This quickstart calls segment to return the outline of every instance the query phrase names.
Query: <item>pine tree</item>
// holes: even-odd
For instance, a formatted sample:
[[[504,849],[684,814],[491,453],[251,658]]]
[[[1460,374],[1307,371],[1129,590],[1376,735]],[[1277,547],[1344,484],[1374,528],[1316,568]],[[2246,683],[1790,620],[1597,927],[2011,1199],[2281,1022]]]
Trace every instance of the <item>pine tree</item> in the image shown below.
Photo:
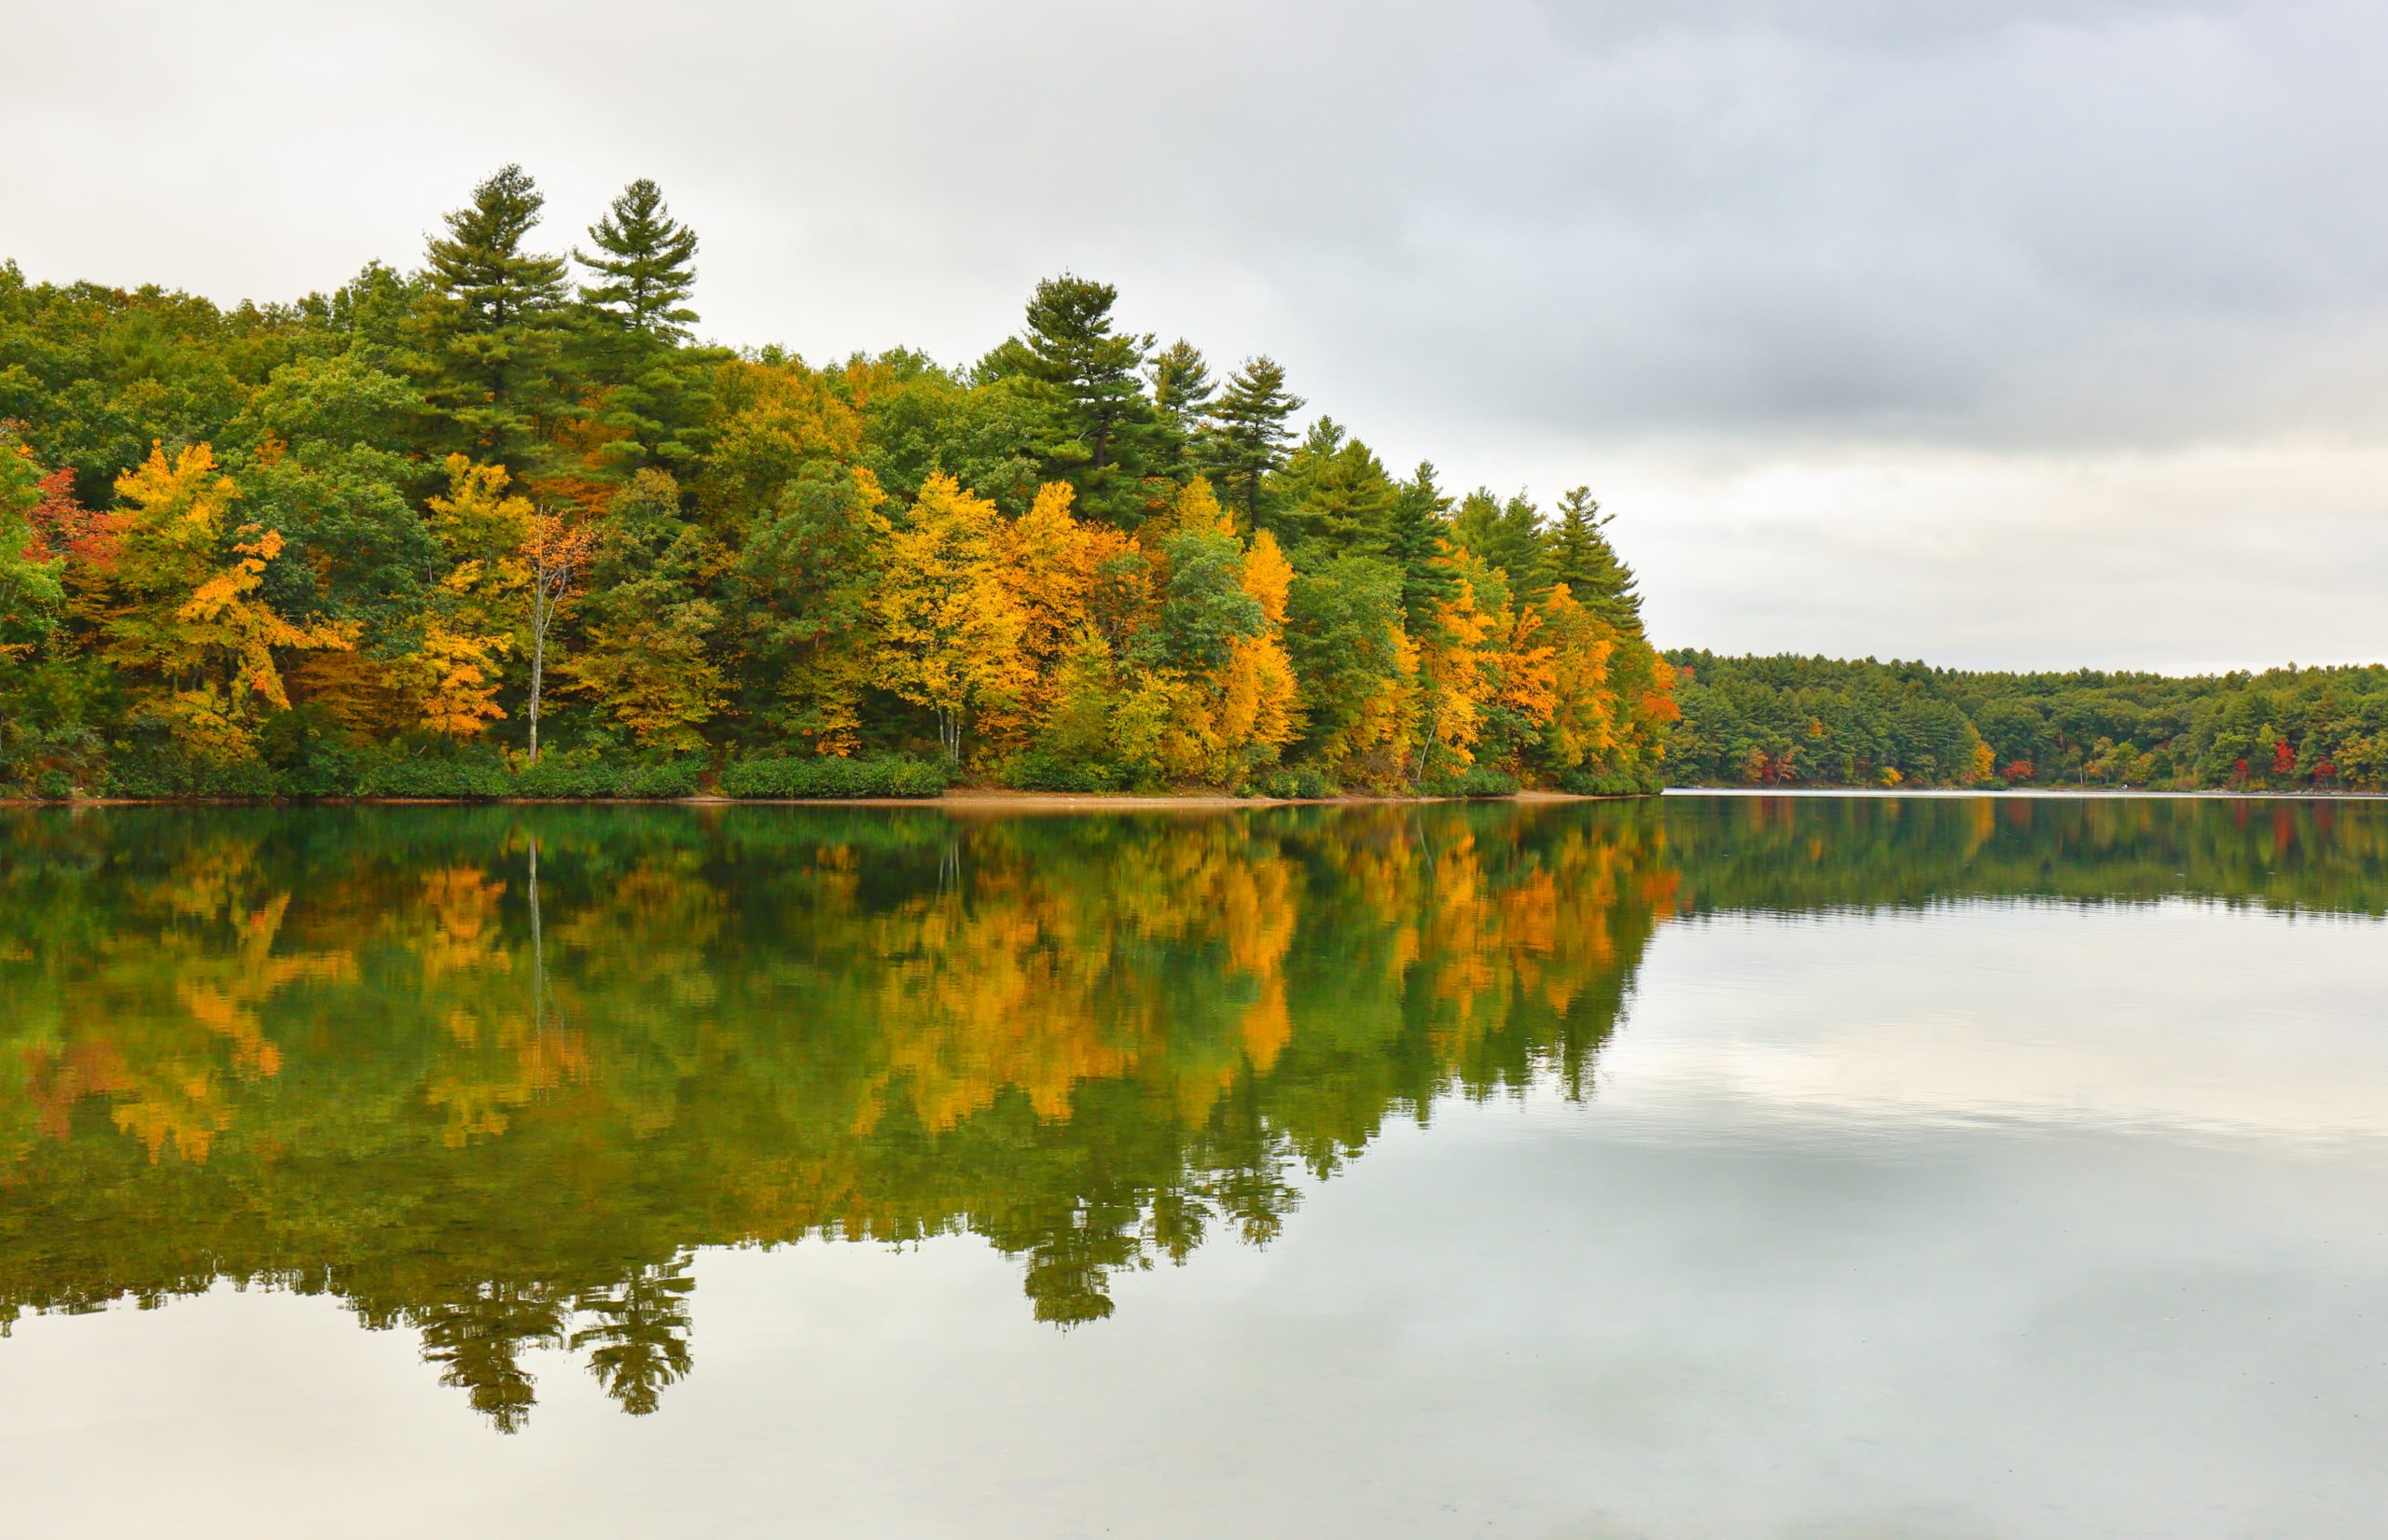
[[[673,219],[657,184],[645,177],[631,182],[589,231],[596,254],[576,250],[573,256],[604,281],[580,289],[582,302],[617,319],[626,330],[660,340],[683,340],[699,316],[686,303],[693,291],[698,237],[693,230]]]
[[[519,165],[508,164],[475,188],[471,204],[444,216],[449,234],[428,243],[428,271],[442,298],[439,379],[431,394],[437,404],[446,407],[485,457],[521,465],[534,421],[545,403],[560,336],[557,321],[564,299],[565,264],[562,257],[526,252],[522,244],[544,207],[544,197]]]
[[[1550,580],[1566,583],[1576,601],[1614,625],[1637,632],[1640,626],[1640,598],[1631,571],[1618,557],[1604,531],[1615,516],[1604,513],[1586,487],[1578,486],[1562,494],[1556,521],[1547,538],[1547,571]]]
[[[600,457],[625,470],[687,464],[698,453],[699,428],[708,411],[711,370],[727,354],[685,346],[698,313],[686,304],[693,290],[698,236],[673,217],[657,184],[644,177],[630,183],[589,232],[595,253],[575,250],[575,257],[603,280],[579,289],[583,313],[596,324],[582,327],[582,360],[606,387],[594,417],[624,436],[600,451]]]
[[[1186,469],[1188,451],[1202,431],[1216,387],[1201,353],[1182,338],[1153,356],[1148,369],[1156,415],[1155,463],[1174,478]]]
[[[1383,554],[1401,569],[1403,608],[1408,631],[1415,637],[1436,613],[1436,604],[1450,598],[1456,583],[1449,563],[1441,560],[1450,532],[1451,498],[1437,486],[1433,463],[1422,461],[1410,479],[1397,484],[1388,520]]]
[[[1274,507],[1259,520],[1260,526],[1271,528],[1306,562],[1349,552],[1381,552],[1388,541],[1397,487],[1371,450],[1330,419],[1321,416],[1290,456],[1275,485]]]
[[[1026,310],[1026,331],[1015,358],[1048,403],[1052,415],[1051,433],[1041,448],[1048,478],[1071,482],[1083,513],[1124,524],[1137,522],[1136,482],[1142,474],[1154,412],[1141,376],[1152,337],[1115,332],[1111,313],[1118,294],[1114,286],[1065,274],[1039,282]]]
[[[1249,358],[1230,378],[1210,409],[1213,426],[1206,437],[1203,460],[1229,506],[1241,510],[1247,527],[1258,525],[1266,495],[1265,479],[1284,464],[1284,450],[1291,437],[1285,423],[1306,403],[1285,392],[1284,368],[1268,356]]]
[[[1543,522],[1538,508],[1521,493],[1503,502],[1487,489],[1479,488],[1463,500],[1451,524],[1457,544],[1506,573],[1520,601],[1536,603],[1548,590],[1550,579],[1545,564]]]

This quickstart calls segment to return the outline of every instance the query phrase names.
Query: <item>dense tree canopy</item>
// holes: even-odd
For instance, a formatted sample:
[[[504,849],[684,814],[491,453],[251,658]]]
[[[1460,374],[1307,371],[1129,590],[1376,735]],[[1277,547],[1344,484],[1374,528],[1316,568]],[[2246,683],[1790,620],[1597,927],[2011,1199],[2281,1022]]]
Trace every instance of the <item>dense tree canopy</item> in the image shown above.
[[[1423,465],[1405,482],[1343,424],[1301,411],[1278,362],[1253,356],[1217,379],[1198,348],[1128,327],[1111,285],[1066,272],[1034,286],[1019,332],[964,371],[902,349],[816,365],[771,347],[739,353],[695,342],[700,241],[651,180],[633,180],[576,242],[551,238],[535,179],[509,164],[446,215],[414,272],[373,263],[332,294],[228,311],[180,293],[37,284],[0,266],[0,791],[340,793],[375,785],[375,765],[516,767],[544,752],[590,761],[687,760],[708,774],[741,756],[937,754],[984,782],[1074,787],[1645,790],[1659,784],[1673,706],[1669,672],[1644,637],[1628,572],[1575,503],[1553,523],[1523,498],[1451,501]]]
[[[2296,791],[2388,790],[2388,667],[2296,668],[2199,677],[2081,671],[2068,673],[1964,673],[1908,662],[1842,661],[1813,658],[1728,658],[1684,650],[1672,654],[1684,717],[1675,736],[1672,774],[1682,784],[1779,784],[2082,785]]]

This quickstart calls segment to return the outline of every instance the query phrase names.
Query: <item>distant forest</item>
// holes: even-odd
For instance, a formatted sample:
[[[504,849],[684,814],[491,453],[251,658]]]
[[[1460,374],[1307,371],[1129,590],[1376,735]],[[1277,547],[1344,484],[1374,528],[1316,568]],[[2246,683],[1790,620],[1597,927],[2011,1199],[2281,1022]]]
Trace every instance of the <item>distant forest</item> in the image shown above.
[[[1909,662],[1847,661],[1793,656],[1730,658],[1687,649],[1669,653],[1683,717],[1670,743],[1670,779],[1684,785],[2078,785],[2292,791],[2388,790],[2388,667],[2295,668],[2195,677],[2083,671],[2061,673],[1966,673]]]
[[[903,349],[815,363],[772,347],[739,352],[695,342],[698,240],[650,181],[633,181],[573,246],[542,233],[543,194],[510,165],[478,187],[407,271],[374,263],[328,295],[228,309],[179,292],[36,283],[0,266],[0,789],[46,795],[687,792],[744,762],[887,761],[1010,786],[1492,792],[1529,784],[1600,792],[1655,788],[1673,716],[1669,671],[1645,637],[1634,584],[1585,488],[1546,511],[1522,497],[1446,491],[1428,464],[1399,476],[1333,419],[1308,419],[1282,367],[1262,355],[1219,370],[1192,345],[1122,329],[1110,285],[1067,273],[1036,284],[1019,332],[964,368]],[[882,786],[870,774],[826,778],[801,768],[743,782],[792,789]]]

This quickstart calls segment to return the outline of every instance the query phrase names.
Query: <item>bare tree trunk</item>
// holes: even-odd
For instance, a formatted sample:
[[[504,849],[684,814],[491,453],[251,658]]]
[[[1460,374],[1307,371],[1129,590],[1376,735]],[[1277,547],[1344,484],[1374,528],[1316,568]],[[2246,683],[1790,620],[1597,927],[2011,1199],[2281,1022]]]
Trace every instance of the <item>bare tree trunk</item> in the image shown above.
[[[544,646],[547,629],[543,604],[535,595],[535,610],[532,669],[528,711],[530,764],[536,765],[539,750],[539,726],[544,668]]]
[[[531,568],[532,630],[532,673],[529,700],[529,760],[535,766],[538,757],[538,731],[543,695],[546,640],[573,584],[576,565],[587,554],[585,536],[570,534],[549,515],[541,514],[528,551]]]

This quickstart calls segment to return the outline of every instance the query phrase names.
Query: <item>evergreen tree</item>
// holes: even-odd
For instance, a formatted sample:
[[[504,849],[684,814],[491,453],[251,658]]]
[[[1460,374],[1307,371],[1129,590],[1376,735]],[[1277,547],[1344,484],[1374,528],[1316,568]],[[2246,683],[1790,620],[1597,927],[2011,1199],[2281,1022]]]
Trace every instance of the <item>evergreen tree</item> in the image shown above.
[[[1451,530],[1451,499],[1437,488],[1433,463],[1422,461],[1410,479],[1397,484],[1390,512],[1383,554],[1401,568],[1404,614],[1409,634],[1419,635],[1433,614],[1436,603],[1449,598],[1455,587],[1451,566],[1441,559]]]
[[[1274,509],[1260,520],[1261,526],[1272,529],[1299,560],[1319,560],[1338,554],[1380,552],[1387,546],[1396,487],[1373,451],[1330,419],[1321,416],[1288,459],[1275,487]]]
[[[698,237],[694,231],[673,218],[656,182],[644,177],[631,182],[589,231],[596,254],[575,250],[575,257],[604,281],[579,290],[584,304],[617,320],[627,331],[660,340],[684,340],[699,315],[686,305],[693,290]]]
[[[1619,559],[1604,531],[1615,516],[1604,513],[1586,487],[1578,486],[1562,494],[1558,518],[1547,539],[1548,578],[1568,584],[1574,598],[1617,626],[1639,631],[1641,600],[1631,570]]]
[[[534,424],[551,387],[566,281],[563,257],[524,251],[524,242],[544,207],[544,197],[519,165],[509,164],[476,187],[470,205],[445,215],[448,235],[428,243],[428,271],[444,303],[437,309],[437,379],[430,394],[435,404],[446,408],[481,455],[519,465],[527,456]]]
[[[1210,409],[1213,426],[1206,437],[1204,461],[1228,506],[1241,511],[1248,527],[1260,524],[1268,477],[1284,464],[1284,448],[1291,438],[1285,423],[1306,403],[1285,392],[1284,368],[1266,355],[1248,359],[1229,379]]]
[[[1137,486],[1154,413],[1140,374],[1153,342],[1150,336],[1115,332],[1111,313],[1118,293],[1113,286],[1066,273],[1039,283],[1027,307],[1025,334],[1011,359],[1043,395],[1051,411],[1051,432],[1041,448],[1048,478],[1071,482],[1081,512],[1126,525],[1138,521]]]
[[[589,232],[596,252],[575,251],[576,257],[604,281],[579,289],[584,313],[597,324],[583,330],[584,354],[590,374],[605,385],[596,420],[622,434],[602,455],[623,471],[688,464],[699,451],[697,428],[708,412],[710,371],[727,354],[685,346],[697,313],[686,304],[693,290],[697,234],[673,218],[657,184],[644,177],[630,183]]]
[[[1521,493],[1504,502],[1481,487],[1463,500],[1451,524],[1456,543],[1502,570],[1509,578],[1520,601],[1534,603],[1548,592],[1550,581],[1544,558],[1542,520],[1538,508]]]
[[[1150,362],[1149,374],[1156,414],[1155,464],[1175,478],[1185,470],[1189,448],[1202,431],[1216,387],[1201,353],[1182,338],[1154,355]]]

